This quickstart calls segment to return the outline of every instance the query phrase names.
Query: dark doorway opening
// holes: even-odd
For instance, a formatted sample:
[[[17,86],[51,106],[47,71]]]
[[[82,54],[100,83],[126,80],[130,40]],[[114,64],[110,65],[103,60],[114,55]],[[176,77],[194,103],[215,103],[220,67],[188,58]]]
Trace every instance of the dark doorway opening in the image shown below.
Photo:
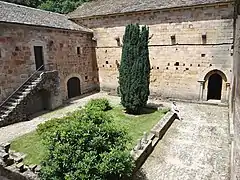
[[[26,111],[28,115],[31,115],[51,109],[51,93],[49,91],[42,89],[41,89],[31,96],[31,97],[27,102],[26,107]]]
[[[35,60],[36,70],[44,70],[44,66],[43,51],[43,47],[41,46],[34,46],[34,52]]]
[[[80,82],[79,78],[75,77],[73,77],[69,79],[67,83],[68,97],[69,98],[71,98],[81,95],[80,86]]]
[[[218,74],[216,73],[214,74],[209,77],[208,84],[208,91],[207,100],[211,99],[220,100],[221,100],[222,84],[222,77]]]

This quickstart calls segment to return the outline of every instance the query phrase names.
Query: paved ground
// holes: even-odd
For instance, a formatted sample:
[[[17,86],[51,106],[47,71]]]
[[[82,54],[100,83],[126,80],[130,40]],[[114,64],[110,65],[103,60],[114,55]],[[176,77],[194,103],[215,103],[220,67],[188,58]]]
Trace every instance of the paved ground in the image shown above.
[[[230,154],[229,133],[228,108],[208,105],[177,103],[182,114],[183,120],[182,122],[176,120],[167,132],[163,138],[157,145],[155,149],[143,166],[140,172],[140,177],[136,180],[229,180],[229,174]]]
[[[80,99],[71,101],[68,105],[57,110],[41,115],[39,115],[35,118],[29,121],[17,123],[15,124],[0,128],[0,143],[9,142],[13,140],[15,138],[30,132],[36,129],[37,125],[41,123],[50,119],[55,118],[61,117],[65,115],[69,112],[71,112],[77,109],[78,109],[78,107],[82,106],[87,103],[90,99],[95,98],[107,97],[110,101],[110,102],[114,104],[119,104],[121,100],[117,97],[113,96],[109,96],[108,97],[106,93],[97,93]]]

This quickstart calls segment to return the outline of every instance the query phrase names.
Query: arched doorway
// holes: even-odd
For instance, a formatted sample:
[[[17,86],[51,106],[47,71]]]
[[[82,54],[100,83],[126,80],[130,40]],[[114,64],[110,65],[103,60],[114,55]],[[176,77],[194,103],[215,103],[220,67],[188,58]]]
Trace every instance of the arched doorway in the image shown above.
[[[215,73],[211,75],[208,80],[208,89],[207,100],[212,99],[217,100],[221,100],[222,88],[222,78],[219,74]]]
[[[80,87],[80,82],[79,78],[75,77],[73,77],[69,79],[67,83],[68,98],[72,98],[80,95],[81,94]]]

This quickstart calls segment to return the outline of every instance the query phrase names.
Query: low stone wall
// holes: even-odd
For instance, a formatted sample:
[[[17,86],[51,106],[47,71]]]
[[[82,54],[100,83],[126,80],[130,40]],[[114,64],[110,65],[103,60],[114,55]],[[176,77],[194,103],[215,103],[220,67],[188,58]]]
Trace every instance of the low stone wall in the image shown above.
[[[164,135],[167,131],[168,129],[177,117],[173,112],[168,112],[164,117],[160,119],[160,120],[151,130],[149,135],[147,137],[146,133],[145,133],[143,138],[139,140],[138,144],[137,144],[131,152],[132,155],[134,159],[136,167],[135,166],[134,172],[135,172],[140,168],[151,153],[158,142],[160,140],[161,140]]]
[[[11,152],[9,151],[10,147],[10,144],[8,143],[6,144],[4,144],[0,145],[0,179],[3,180],[39,180],[38,175],[38,173],[40,169],[40,167],[36,165],[28,166],[24,165],[22,162],[24,155],[19,153]]]

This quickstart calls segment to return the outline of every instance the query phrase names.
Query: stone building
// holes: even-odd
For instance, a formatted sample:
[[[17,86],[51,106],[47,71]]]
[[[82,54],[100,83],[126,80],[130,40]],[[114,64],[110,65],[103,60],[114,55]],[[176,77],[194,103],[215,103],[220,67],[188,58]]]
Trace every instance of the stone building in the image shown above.
[[[236,19],[234,24],[235,30],[234,37],[235,35],[234,42],[234,60],[233,69],[232,88],[232,92],[230,100],[230,114],[229,112],[230,120],[230,133],[232,137],[232,149],[231,160],[232,158],[231,166],[233,167],[231,170],[231,176],[233,180],[235,180],[240,179],[240,90],[240,39],[240,1],[236,1],[235,19]]]
[[[63,100],[77,96],[84,93],[92,91],[98,88],[98,78],[94,44],[92,30],[81,26],[69,20],[67,16],[59,14],[36,9],[0,1],[0,105],[0,126],[27,119],[29,115],[44,109],[53,109],[61,105]]]
[[[121,55],[121,46],[124,30],[126,25],[132,23],[138,23],[141,25],[148,25],[152,36],[149,43],[150,59],[152,67],[151,76],[151,83],[150,87],[152,95],[164,98],[184,99],[193,100],[204,100],[215,99],[224,102],[228,101],[230,92],[231,71],[233,60],[233,24],[234,2],[230,0],[184,0],[166,1],[168,0],[157,1],[153,0],[149,1],[127,0],[118,1],[112,0],[99,0],[86,3],[81,6],[70,14],[70,19],[78,24],[91,28],[94,32],[94,38],[97,44],[96,53],[99,71],[99,76],[101,89],[109,91],[116,91],[118,84],[118,72],[117,67],[120,61]]]
[[[151,74],[151,95],[166,98],[206,101],[214,99],[226,103],[230,102],[230,132],[232,136],[232,162],[231,167],[232,179],[240,179],[240,91],[240,54],[240,16],[239,0],[125,0],[118,1],[114,0],[96,0],[85,3],[67,16],[4,2],[0,1],[0,127],[16,122],[26,120],[33,113],[46,109],[53,109],[61,105],[62,101],[100,88],[107,91],[116,91],[118,84],[118,68],[121,57],[122,38],[126,24],[135,23],[149,26],[151,38],[149,43],[150,57],[152,69]]]

